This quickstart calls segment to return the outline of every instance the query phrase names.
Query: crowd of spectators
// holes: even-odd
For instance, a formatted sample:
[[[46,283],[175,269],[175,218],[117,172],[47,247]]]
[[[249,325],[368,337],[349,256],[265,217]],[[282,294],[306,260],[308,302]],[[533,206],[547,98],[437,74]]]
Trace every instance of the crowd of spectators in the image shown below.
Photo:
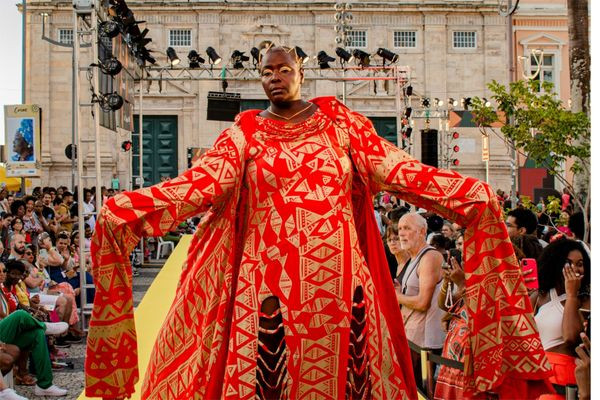
[[[83,189],[83,205],[84,225],[80,228],[78,215],[77,190],[70,192],[67,187],[35,187],[32,192],[25,195],[8,192],[5,186],[0,186],[0,368],[4,375],[12,370],[15,384],[34,386],[34,394],[41,396],[65,396],[67,391],[52,384],[52,370],[64,367],[64,359],[69,356],[68,349],[72,344],[82,342],[85,335],[80,319],[81,301],[81,291],[85,289],[86,303],[92,303],[95,295],[92,277],[90,273],[91,259],[89,252],[92,236],[96,221],[96,194],[94,189]],[[19,395],[0,380],[0,399],[25,399]],[[102,203],[119,191],[101,188]],[[79,229],[84,229],[84,243],[80,243]],[[84,259],[80,259],[80,246],[84,246]]]
[[[87,301],[92,303],[95,293],[92,285],[81,286],[82,278],[91,285],[89,249],[95,224],[96,194],[94,189],[84,189],[84,243],[79,243],[77,192],[72,193],[65,187],[35,188],[30,195],[18,196],[0,186],[0,370],[4,374],[12,370],[17,385],[35,385],[36,396],[63,396],[67,391],[52,384],[52,368],[59,368],[57,362],[68,356],[68,346],[83,341],[84,333],[79,318],[81,291],[86,290]],[[580,399],[589,398],[590,355],[590,249],[583,239],[583,213],[573,213],[570,195],[563,196],[559,215],[549,214],[543,202],[530,210],[521,204],[505,211],[506,227],[521,266],[534,263],[538,268],[523,268],[523,277],[530,290],[530,298],[543,347],[554,370],[553,383],[561,386],[578,385]],[[394,196],[384,193],[376,199],[375,216],[381,234],[397,296],[396,300],[401,308],[408,340],[450,360],[462,362],[468,345],[468,318],[464,303],[465,275],[462,268],[463,232],[461,227],[424,210],[415,211]],[[435,399],[462,398],[463,376],[459,369],[443,366],[436,371]],[[196,218],[181,224],[162,238],[177,243],[181,235],[193,232],[200,220]],[[0,380],[0,399],[24,399]],[[102,202],[116,194],[115,190],[102,188]],[[153,243],[146,242],[144,258],[149,258]],[[420,358],[415,354],[413,365],[415,371],[420,371]],[[510,205],[506,196],[499,192],[499,198],[505,206]],[[87,252],[82,263],[79,249],[82,244]],[[555,394],[546,398],[562,398]],[[143,260],[132,261],[134,266]]]
[[[15,383],[19,385],[35,386],[34,393],[39,396],[65,396],[67,391],[52,384],[52,370],[63,367],[62,361],[67,358],[69,345],[84,341],[84,332],[80,322],[81,291],[86,290],[87,302],[92,303],[95,294],[92,277],[88,271],[90,266],[89,247],[95,223],[95,190],[84,189],[84,216],[85,248],[88,252],[84,261],[80,261],[77,192],[72,193],[65,187],[37,187],[29,194],[24,195],[8,192],[5,186],[0,186],[0,343],[0,358],[6,362],[0,368],[4,374],[12,369]],[[8,388],[0,380],[0,399],[24,399],[13,390]],[[114,190],[103,190],[103,200],[114,195]],[[87,286],[82,289],[82,275]]]
[[[62,368],[70,345],[84,341],[85,334],[80,319],[82,290],[85,290],[86,303],[92,303],[95,295],[92,277],[90,273],[91,259],[89,252],[96,221],[96,192],[94,188],[83,190],[83,204],[84,226],[79,227],[77,188],[73,193],[66,187],[37,187],[25,195],[9,192],[4,185],[0,185],[0,371],[6,375],[12,369],[16,385],[35,386],[34,393],[40,396],[65,396],[67,391],[52,384],[52,370]],[[133,276],[138,275],[135,267],[151,257],[151,252],[156,250],[158,238],[150,238],[145,241],[143,257],[138,251],[132,254]],[[183,234],[192,233],[199,222],[199,217],[181,224],[162,238],[177,243]],[[0,379],[0,399],[24,399]],[[120,191],[103,187],[100,194],[102,203]],[[80,243],[79,229],[84,229],[84,243]],[[80,259],[80,246],[84,246],[84,259]]]
[[[550,214],[544,201],[534,205],[522,200],[512,209],[507,195],[498,190],[498,200],[505,206],[504,213],[507,231],[522,269],[523,277],[528,290],[542,344],[554,373],[551,379],[558,394],[544,395],[543,399],[564,399],[563,389],[577,387],[580,400],[590,397],[590,248],[582,239],[584,235],[583,213],[573,211],[571,196],[564,192],[558,212]],[[404,204],[394,196],[384,193],[376,198],[374,214],[381,231],[392,279],[396,288],[397,301],[401,309],[408,340],[420,347],[454,361],[463,362],[464,354],[469,352],[467,311],[465,307],[465,274],[463,270],[463,228],[425,210],[411,211],[410,204]],[[444,365],[435,370],[434,399],[463,398],[463,372],[459,369]],[[414,354],[413,365],[420,381],[420,355]]]

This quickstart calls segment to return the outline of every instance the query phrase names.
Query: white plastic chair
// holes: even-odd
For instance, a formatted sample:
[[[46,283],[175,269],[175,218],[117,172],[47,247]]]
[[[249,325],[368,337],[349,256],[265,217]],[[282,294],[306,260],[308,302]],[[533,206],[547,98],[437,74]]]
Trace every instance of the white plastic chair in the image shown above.
[[[168,250],[167,251],[166,255],[168,256],[174,249],[174,243],[171,241],[164,241],[162,237],[158,237],[156,253],[156,260],[157,260],[161,259],[163,254],[164,250]]]

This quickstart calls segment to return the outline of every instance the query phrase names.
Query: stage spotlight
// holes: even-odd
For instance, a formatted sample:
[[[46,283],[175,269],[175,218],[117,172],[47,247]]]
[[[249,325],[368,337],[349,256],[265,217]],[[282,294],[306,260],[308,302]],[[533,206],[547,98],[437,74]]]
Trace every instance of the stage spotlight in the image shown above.
[[[151,62],[150,63],[155,65],[156,61],[150,54],[153,50],[149,50],[144,47],[140,47],[140,48],[135,49],[134,48],[133,53],[136,58],[138,65],[143,66],[145,63],[145,61]]]
[[[485,107],[491,107],[491,102],[489,102],[486,98],[482,98],[482,102]]]
[[[188,53],[189,67],[190,68],[199,68],[201,63],[202,65],[205,61],[198,53],[196,50],[192,50]]]
[[[124,102],[123,98],[116,92],[108,93],[100,95],[100,97],[95,100],[99,102],[100,108],[105,112],[117,111],[123,106]]]
[[[137,26],[138,22],[136,21],[135,20],[133,12],[129,9],[127,9],[124,13],[119,16],[122,24],[123,24],[123,31],[125,32],[129,32],[133,29],[134,30],[133,34],[139,34],[139,27]],[[139,21],[139,23],[144,22],[146,21]]]
[[[216,65],[220,63],[222,59],[221,58],[216,52],[214,48],[210,46],[208,48],[207,46],[206,52],[211,62]]]
[[[452,98],[448,98],[448,105],[452,107],[457,107],[459,103],[458,101]]]
[[[406,96],[411,96],[413,93],[413,88],[410,84],[407,88],[406,86]]]
[[[115,16],[119,16],[123,15],[127,12],[128,8],[126,2],[123,0],[111,0],[109,1],[110,5],[109,10],[110,15]]]
[[[455,153],[460,151],[460,147],[458,145],[454,145],[453,148],[453,152],[455,152]]]
[[[236,50],[232,53],[231,58],[234,70],[235,69],[242,69],[244,68],[243,63],[250,60],[250,58],[244,54],[245,53],[238,50]]]
[[[122,97],[118,94],[116,92],[112,92],[114,93],[109,94],[106,100],[107,103],[111,110],[114,111],[119,110],[123,105],[124,101]]]
[[[140,46],[145,46],[151,42],[152,42],[152,38],[147,38],[145,37],[149,31],[147,28],[138,35],[134,37],[131,37],[131,41],[138,44]]]
[[[383,48],[379,48],[377,51],[377,55],[383,58],[384,60],[384,65],[386,60],[391,63],[395,63],[398,59],[398,54],[394,53],[387,49]]]
[[[122,142],[121,147],[122,151],[126,152],[130,151],[132,147],[132,142],[129,140],[127,140]]]
[[[354,49],[352,53],[353,57],[358,60],[358,65],[362,67],[368,67],[370,63],[370,57],[369,53],[367,53],[359,49]]]
[[[317,56],[317,60],[321,69],[326,69],[330,68],[329,64],[327,63],[331,62],[334,62],[335,60],[336,59],[330,56],[324,51],[319,51],[318,55]]]
[[[410,118],[412,112],[412,108],[411,107],[407,107],[405,110],[405,116],[406,118]]]
[[[302,60],[302,64],[304,64],[308,62],[309,61],[309,57],[299,46],[295,46],[296,55]]]
[[[457,159],[452,159],[451,163],[452,163],[453,166],[458,166],[460,163],[461,162]]]
[[[428,98],[423,98],[421,102],[422,106],[425,108],[429,108],[430,106],[430,99]]]
[[[166,54],[168,58],[171,65],[172,66],[178,65],[180,62],[180,60],[177,55],[175,50],[171,47],[168,47],[166,51]]]
[[[100,61],[99,67],[103,73],[108,75],[113,76],[117,75],[122,69],[122,65],[119,60],[114,57],[110,57],[101,62]]]
[[[65,149],[65,156],[70,160],[76,159],[77,157],[77,146],[73,144],[68,144]]]
[[[335,51],[337,56],[344,62],[348,62],[352,61],[354,57],[347,51],[344,49],[340,47],[337,47]]]
[[[464,110],[469,110],[467,109],[471,106],[472,100],[470,97],[466,97],[461,99],[461,104]]]
[[[121,31],[120,26],[118,22],[111,20],[107,20],[109,21],[101,22],[98,27],[98,31],[100,35],[105,37],[112,38],[116,37],[120,32]]]
[[[435,98],[434,101],[434,105],[437,107],[442,107],[444,105],[444,101],[438,98]]]
[[[256,67],[260,62],[260,51],[257,47],[253,47],[250,51],[251,54],[253,58],[253,63]]]

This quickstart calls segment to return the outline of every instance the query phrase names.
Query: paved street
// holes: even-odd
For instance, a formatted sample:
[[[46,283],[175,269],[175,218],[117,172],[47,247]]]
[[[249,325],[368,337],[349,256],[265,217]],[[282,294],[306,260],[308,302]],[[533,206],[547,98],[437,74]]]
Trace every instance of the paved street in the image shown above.
[[[83,389],[84,381],[84,369],[85,343],[80,344],[73,344],[69,349],[62,349],[71,356],[66,360],[73,362],[75,368],[71,369],[54,370],[54,383],[59,386],[68,389],[69,394],[61,399],[77,399]],[[133,293],[134,305],[137,307],[156,276],[159,272],[161,268],[153,267],[146,267],[139,270],[141,275],[133,278]],[[14,386],[17,393],[30,399],[45,399],[45,397],[38,397],[33,394],[33,387],[21,386]]]

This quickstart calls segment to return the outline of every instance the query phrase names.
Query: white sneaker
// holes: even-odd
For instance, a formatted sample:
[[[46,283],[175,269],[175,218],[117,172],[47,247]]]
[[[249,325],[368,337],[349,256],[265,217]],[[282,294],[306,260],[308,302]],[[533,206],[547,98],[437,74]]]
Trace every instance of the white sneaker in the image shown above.
[[[0,391],[0,400],[28,400],[27,398],[19,395],[12,389],[8,388],[4,389],[5,390]]]
[[[58,322],[54,323],[50,322],[45,322],[46,328],[46,332],[45,330],[46,335],[59,335],[66,332],[67,331],[69,327],[68,323],[64,322]]]
[[[54,384],[49,387],[45,389],[40,388],[38,385],[35,385],[34,394],[37,396],[54,396],[58,397],[67,395],[67,390],[60,388]]]

